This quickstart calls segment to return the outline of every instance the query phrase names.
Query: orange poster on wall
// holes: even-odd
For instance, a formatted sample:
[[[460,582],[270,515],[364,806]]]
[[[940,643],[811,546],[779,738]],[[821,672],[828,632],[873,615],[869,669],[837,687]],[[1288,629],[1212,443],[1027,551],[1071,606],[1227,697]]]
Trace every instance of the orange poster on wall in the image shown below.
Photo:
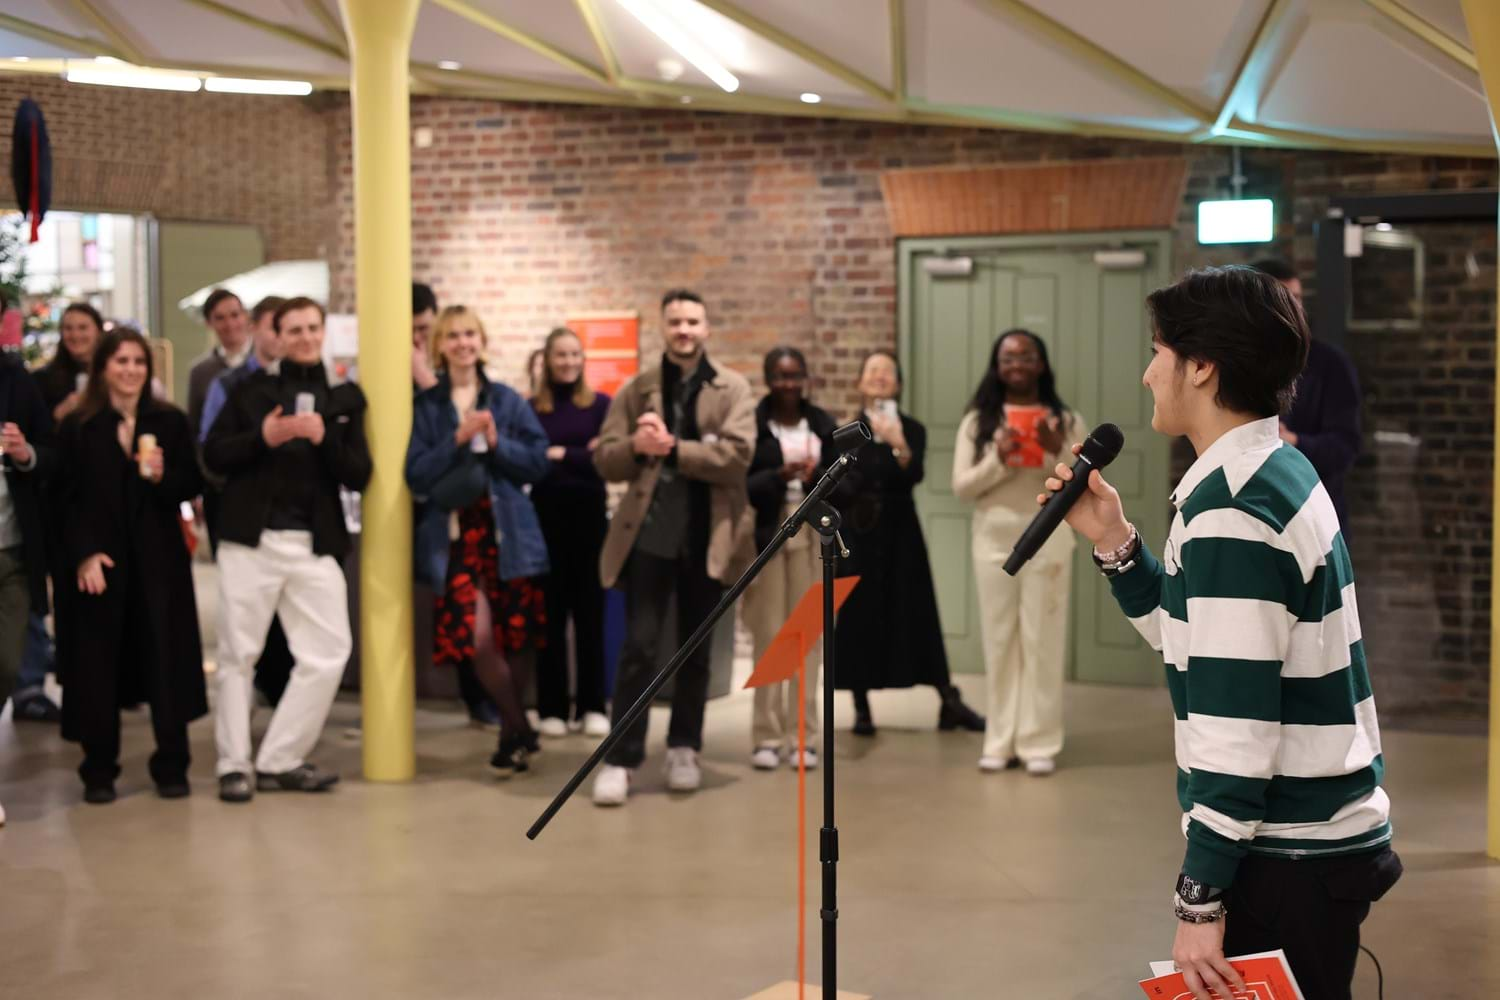
[[[634,312],[579,313],[568,318],[565,324],[582,339],[586,359],[585,376],[592,387],[610,395],[616,394],[621,386],[639,371],[639,315]]]

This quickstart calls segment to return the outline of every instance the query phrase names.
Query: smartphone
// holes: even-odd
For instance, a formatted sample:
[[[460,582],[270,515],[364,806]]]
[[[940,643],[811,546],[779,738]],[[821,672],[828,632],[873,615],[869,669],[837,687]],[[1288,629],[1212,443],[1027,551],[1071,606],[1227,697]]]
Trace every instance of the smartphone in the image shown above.
[[[876,401],[875,408],[875,412],[884,417],[891,419],[898,419],[899,414],[897,401],[893,399],[884,399]]]
[[[309,392],[297,392],[295,399],[295,414],[299,416],[315,412],[315,398],[313,394]]]

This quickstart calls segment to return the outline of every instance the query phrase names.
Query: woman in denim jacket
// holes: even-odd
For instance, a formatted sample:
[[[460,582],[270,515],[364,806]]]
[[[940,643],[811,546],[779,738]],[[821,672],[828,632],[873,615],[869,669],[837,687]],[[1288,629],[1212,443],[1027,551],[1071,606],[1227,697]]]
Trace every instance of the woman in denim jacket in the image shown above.
[[[525,770],[538,742],[524,712],[520,654],[545,645],[546,623],[543,589],[535,579],[549,571],[547,551],[537,517],[524,487],[546,475],[548,439],[532,410],[514,390],[487,379],[482,368],[486,337],[480,318],[465,306],[444,309],[431,342],[439,382],[416,397],[405,475],[416,501],[415,562],[417,577],[437,591],[434,662],[445,665],[469,661],[500,712],[503,729],[490,766],[503,778]]]

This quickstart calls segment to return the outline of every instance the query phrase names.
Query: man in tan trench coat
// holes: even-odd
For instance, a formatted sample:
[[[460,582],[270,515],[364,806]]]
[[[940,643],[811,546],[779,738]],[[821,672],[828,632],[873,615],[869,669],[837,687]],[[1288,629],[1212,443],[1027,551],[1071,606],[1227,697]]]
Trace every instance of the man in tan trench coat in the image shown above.
[[[710,362],[704,349],[710,330],[706,307],[698,294],[682,289],[667,292],[661,304],[665,351],[660,365],[649,367],[625,385],[612,401],[593,460],[604,479],[630,485],[611,522],[600,560],[604,586],[620,585],[626,596],[626,635],[616,675],[613,704],[614,722],[639,698],[660,666],[710,613],[740,568],[754,522],[746,492],[746,476],[756,438],[753,392],[744,376]],[[709,643],[704,643],[676,674],[667,742],[666,779],[669,790],[695,792],[702,780],[696,756],[701,749],[709,675]],[[592,798],[598,806],[618,806],[626,801],[633,771],[644,762],[648,719],[643,715],[611,752],[595,781]],[[664,634],[665,616],[675,595],[677,608],[677,634]]]

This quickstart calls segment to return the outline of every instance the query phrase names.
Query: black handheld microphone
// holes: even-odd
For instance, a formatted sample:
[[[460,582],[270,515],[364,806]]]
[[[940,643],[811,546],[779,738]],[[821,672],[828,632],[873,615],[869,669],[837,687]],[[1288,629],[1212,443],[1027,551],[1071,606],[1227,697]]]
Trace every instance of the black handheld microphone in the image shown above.
[[[1003,567],[1007,574],[1014,576],[1035,554],[1061,522],[1071,507],[1088,488],[1088,481],[1092,470],[1105,468],[1116,458],[1124,443],[1123,433],[1113,423],[1104,423],[1095,428],[1083,445],[1079,456],[1072,468],[1073,478],[1065,482],[1062,488],[1049,497],[1018,540]]]

